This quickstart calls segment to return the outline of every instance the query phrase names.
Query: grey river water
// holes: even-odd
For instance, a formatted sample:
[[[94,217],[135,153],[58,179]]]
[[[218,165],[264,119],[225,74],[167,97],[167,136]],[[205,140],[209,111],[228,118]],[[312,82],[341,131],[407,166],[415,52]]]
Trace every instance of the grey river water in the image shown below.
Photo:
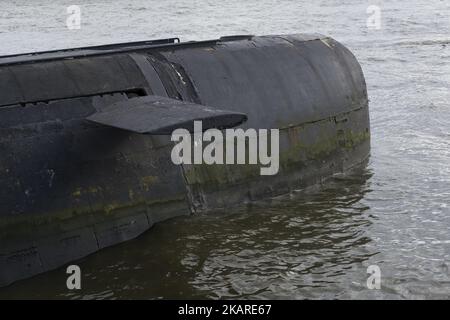
[[[348,0],[252,0],[100,1],[0,0],[0,54],[177,36],[184,40],[199,40],[234,34],[269,34],[315,32],[330,35],[350,48],[362,65],[367,82],[370,101],[372,137],[372,151],[368,166],[349,175],[335,178],[321,186],[305,192],[261,203],[226,214],[201,215],[174,219],[157,225],[139,238],[102,251],[77,262],[82,270],[82,291],[67,291],[65,268],[62,268],[0,289],[0,298],[59,298],[63,299],[124,298],[256,298],[292,299],[305,298],[364,298],[421,299],[450,298],[450,2],[433,0],[372,1]],[[74,3],[82,8],[81,30],[66,29],[66,7]],[[379,265],[381,272],[381,290],[369,290],[366,285],[368,265]],[[370,29],[366,26],[368,5],[378,5],[381,10],[381,29]]]

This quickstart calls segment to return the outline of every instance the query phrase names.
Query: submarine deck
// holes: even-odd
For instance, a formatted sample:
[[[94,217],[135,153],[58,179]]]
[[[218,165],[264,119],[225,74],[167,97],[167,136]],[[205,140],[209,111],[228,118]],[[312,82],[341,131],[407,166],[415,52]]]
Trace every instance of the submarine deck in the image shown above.
[[[0,66],[57,60],[69,59],[120,53],[144,51],[152,49],[189,47],[196,46],[208,46],[229,41],[250,40],[255,36],[252,35],[237,35],[233,36],[220,37],[219,39],[196,41],[189,41],[183,42],[177,37],[163,39],[128,42],[112,44],[81,47],[33,52],[0,56]],[[327,37],[320,34],[302,34],[303,41],[309,41],[322,39]]]

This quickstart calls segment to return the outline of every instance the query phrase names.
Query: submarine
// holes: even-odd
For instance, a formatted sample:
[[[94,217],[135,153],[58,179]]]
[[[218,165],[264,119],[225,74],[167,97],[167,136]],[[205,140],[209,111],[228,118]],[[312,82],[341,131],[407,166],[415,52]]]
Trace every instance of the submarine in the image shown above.
[[[65,265],[105,248],[137,237],[158,222],[179,216],[226,210],[266,198],[279,196],[323,182],[329,177],[365,163],[370,154],[370,127],[367,89],[362,69],[353,54],[335,39],[319,34],[293,34],[265,36],[240,35],[205,41],[182,42],[175,38],[0,56],[0,287]],[[279,129],[279,171],[273,175],[261,175],[258,165],[176,164],[170,159],[174,144],[169,133],[179,127],[191,131],[196,120],[203,120],[203,128]]]

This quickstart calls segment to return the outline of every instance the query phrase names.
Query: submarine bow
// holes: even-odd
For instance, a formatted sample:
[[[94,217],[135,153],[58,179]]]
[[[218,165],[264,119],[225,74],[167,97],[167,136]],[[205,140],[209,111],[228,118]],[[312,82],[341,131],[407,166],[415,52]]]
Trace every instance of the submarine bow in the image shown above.
[[[276,36],[235,36],[206,41],[181,43],[177,38],[6,56],[0,57],[0,286],[56,268],[106,247],[134,238],[156,223],[173,217],[211,210],[225,209],[259,199],[280,195],[318,183],[336,173],[343,172],[366,161],[370,150],[370,134],[367,92],[362,70],[352,53],[340,43],[326,36],[297,34]],[[176,128],[192,129],[193,120],[203,120],[206,128],[280,129],[280,170],[276,176],[261,176],[256,165],[174,165],[169,157],[173,146],[169,133]]]

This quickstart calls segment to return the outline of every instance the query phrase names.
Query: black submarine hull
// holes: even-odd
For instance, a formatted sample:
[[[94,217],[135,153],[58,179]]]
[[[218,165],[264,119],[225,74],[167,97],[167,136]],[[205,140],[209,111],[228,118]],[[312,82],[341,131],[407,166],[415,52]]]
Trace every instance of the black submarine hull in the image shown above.
[[[177,216],[238,206],[259,199],[285,194],[320,182],[333,174],[343,172],[365,161],[370,152],[370,133],[367,91],[361,67],[348,49],[328,36],[299,34],[280,36],[249,36],[227,37],[210,41],[179,43],[173,39],[84,48],[0,57],[0,286],[56,268],[106,247],[134,238],[158,222]],[[280,129],[280,168],[277,175],[261,177],[258,165],[174,165],[170,157],[173,144],[168,135],[138,133],[88,121],[88,117],[105,110],[112,104],[153,95],[245,114],[247,119],[239,128]]]

